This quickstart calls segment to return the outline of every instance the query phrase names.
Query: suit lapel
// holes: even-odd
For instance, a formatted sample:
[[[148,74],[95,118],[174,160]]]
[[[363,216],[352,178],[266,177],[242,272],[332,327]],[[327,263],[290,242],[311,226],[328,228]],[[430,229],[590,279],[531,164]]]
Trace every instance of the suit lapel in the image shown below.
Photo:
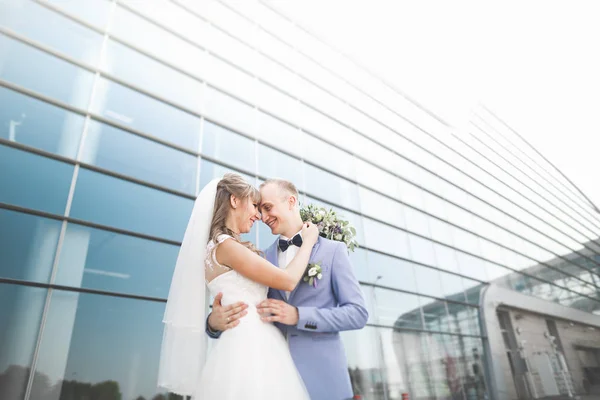
[[[292,304],[293,297],[300,288],[301,286],[305,286],[309,285],[307,283],[303,281],[303,277],[302,277],[299,282],[298,284],[295,288],[290,294],[288,301],[289,304]],[[314,260],[321,242],[321,238],[319,237],[317,241],[313,247],[309,260],[309,264],[315,262],[315,260]],[[285,300],[285,292],[282,293],[284,293],[284,297],[283,297]]]

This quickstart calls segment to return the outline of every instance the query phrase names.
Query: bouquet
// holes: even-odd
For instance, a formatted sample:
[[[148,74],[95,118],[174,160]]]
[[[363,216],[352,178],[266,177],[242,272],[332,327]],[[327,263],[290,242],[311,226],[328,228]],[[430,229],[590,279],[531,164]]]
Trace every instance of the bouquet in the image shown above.
[[[320,235],[325,238],[345,243],[349,251],[354,251],[358,246],[356,239],[356,230],[348,221],[343,219],[331,208],[328,210],[324,207],[309,204],[306,206],[301,206],[300,211],[301,217],[304,222],[312,222],[318,227]]]

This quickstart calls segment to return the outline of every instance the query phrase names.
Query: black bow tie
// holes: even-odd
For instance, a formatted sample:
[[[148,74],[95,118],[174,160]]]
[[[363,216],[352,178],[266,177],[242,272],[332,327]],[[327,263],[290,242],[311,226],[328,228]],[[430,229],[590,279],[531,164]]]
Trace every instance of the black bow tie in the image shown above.
[[[290,247],[288,246],[294,245],[298,247],[301,247],[303,242],[302,238],[300,234],[296,234],[293,238],[289,240],[279,239],[279,241],[278,245],[282,252],[284,252]]]

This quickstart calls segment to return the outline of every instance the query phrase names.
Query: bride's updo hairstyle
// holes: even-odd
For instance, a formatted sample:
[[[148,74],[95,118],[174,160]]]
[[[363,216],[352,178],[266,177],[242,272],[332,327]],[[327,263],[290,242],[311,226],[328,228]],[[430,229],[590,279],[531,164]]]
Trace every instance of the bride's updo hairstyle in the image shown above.
[[[245,201],[250,197],[253,202],[260,203],[260,193],[258,189],[244,180],[240,175],[232,173],[226,173],[218,183],[215,199],[214,210],[210,232],[210,240],[215,240],[219,235],[224,234],[231,236],[243,245],[252,251],[258,254],[263,254],[250,242],[242,242],[239,235],[226,227],[226,219],[232,209],[230,199],[232,195],[241,201]]]

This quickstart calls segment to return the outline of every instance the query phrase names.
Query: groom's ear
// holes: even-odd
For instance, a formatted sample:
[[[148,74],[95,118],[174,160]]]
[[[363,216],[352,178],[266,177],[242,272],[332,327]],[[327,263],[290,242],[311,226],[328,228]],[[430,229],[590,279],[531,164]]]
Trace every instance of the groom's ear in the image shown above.
[[[297,198],[293,195],[290,195],[288,199],[288,203],[290,208],[289,209],[291,210],[295,208],[298,202]]]

